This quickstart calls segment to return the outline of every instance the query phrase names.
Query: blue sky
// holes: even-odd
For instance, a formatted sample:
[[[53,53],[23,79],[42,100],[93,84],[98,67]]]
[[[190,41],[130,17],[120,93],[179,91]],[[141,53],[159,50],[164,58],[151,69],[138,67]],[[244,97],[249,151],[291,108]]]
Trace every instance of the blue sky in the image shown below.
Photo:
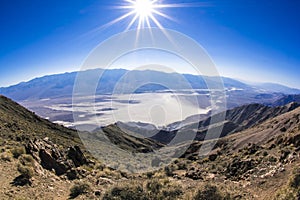
[[[163,9],[163,12],[176,19],[176,22],[159,18],[164,27],[181,32],[193,38],[205,48],[216,64],[221,75],[249,81],[274,82],[300,88],[300,53],[299,49],[300,43],[300,1],[268,0],[198,1],[187,0],[183,1],[175,0],[166,0],[162,3],[194,3],[205,2],[208,6],[196,7],[174,8]],[[1,0],[0,5],[0,75],[0,86],[7,86],[39,76],[56,73],[79,70],[81,65],[90,52],[98,44],[111,36],[124,30],[130,21],[126,20],[105,29],[98,28],[123,14],[122,10],[116,10],[111,7],[125,2],[121,0],[108,1],[100,0]]]

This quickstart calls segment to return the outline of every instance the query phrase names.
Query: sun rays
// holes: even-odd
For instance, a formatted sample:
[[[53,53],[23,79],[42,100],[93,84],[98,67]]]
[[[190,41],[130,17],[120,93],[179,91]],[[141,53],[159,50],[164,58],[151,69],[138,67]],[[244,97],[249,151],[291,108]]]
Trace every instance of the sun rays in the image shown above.
[[[138,29],[145,28],[149,28],[155,26],[161,28],[163,28],[162,24],[160,23],[158,18],[161,17],[171,20],[172,18],[161,11],[162,8],[168,8],[167,4],[162,4],[157,0],[125,0],[126,4],[122,6],[118,6],[117,9],[122,9],[128,12],[124,14],[124,15],[120,17],[111,24],[117,23],[123,20],[124,19],[131,17],[131,19],[125,31],[126,31],[134,27]]]

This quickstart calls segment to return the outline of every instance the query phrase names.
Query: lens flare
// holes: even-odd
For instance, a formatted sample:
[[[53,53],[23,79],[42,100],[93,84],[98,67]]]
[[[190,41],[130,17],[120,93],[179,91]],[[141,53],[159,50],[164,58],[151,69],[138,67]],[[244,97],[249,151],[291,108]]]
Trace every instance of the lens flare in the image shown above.
[[[95,30],[103,29],[108,28],[121,22],[127,19],[128,20],[128,24],[124,31],[124,32],[128,31],[132,29],[137,29],[137,39],[139,36],[140,29],[147,28],[159,28],[161,31],[166,33],[163,25],[162,24],[162,19],[168,19],[166,20],[177,21],[165,13],[167,9],[172,8],[181,8],[186,7],[184,8],[197,7],[203,7],[210,6],[210,4],[205,2],[191,3],[164,3],[163,0],[122,0],[121,4],[117,6],[113,6],[113,8],[121,10],[124,14],[108,23],[102,26]],[[167,35],[166,36],[170,39]]]
[[[154,9],[154,5],[152,1],[146,0],[138,0],[135,2],[134,3],[133,7],[135,12],[140,18],[144,18],[148,17],[153,14],[152,13]]]
[[[125,0],[127,4],[123,6],[119,6],[120,9],[125,9],[129,11],[124,15],[119,18],[116,22],[117,22],[131,16],[133,16],[133,17],[126,29],[127,30],[131,29],[137,22],[137,28],[139,29],[147,27],[149,28],[153,26],[153,25],[159,27],[159,28],[163,28],[163,27],[156,16],[160,16],[169,19],[173,19],[159,10],[162,8],[166,8],[171,6],[170,5],[164,4],[160,4],[159,5],[158,0]]]

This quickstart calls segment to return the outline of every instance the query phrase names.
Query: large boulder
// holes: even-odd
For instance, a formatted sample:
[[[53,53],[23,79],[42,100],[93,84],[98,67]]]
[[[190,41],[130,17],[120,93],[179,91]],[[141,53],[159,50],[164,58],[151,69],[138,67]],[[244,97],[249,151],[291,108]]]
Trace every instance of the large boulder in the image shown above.
[[[67,158],[71,159],[76,167],[78,167],[85,164],[88,164],[88,161],[81,150],[78,146],[73,146],[75,147],[70,147],[67,152]]]
[[[32,155],[35,160],[45,169],[50,170],[54,170],[57,175],[61,175],[65,174],[70,170],[75,167],[79,167],[80,166],[88,163],[88,161],[81,150],[78,146],[70,147],[66,152],[66,153],[58,148],[57,145],[52,142],[47,138],[41,140],[37,139],[29,141],[25,147],[27,153]]]
[[[39,150],[39,154],[41,162],[42,167],[48,170],[54,170],[57,175],[62,175],[66,173],[67,171],[73,167],[72,162],[65,160],[61,158],[55,159],[49,152],[44,149]]]

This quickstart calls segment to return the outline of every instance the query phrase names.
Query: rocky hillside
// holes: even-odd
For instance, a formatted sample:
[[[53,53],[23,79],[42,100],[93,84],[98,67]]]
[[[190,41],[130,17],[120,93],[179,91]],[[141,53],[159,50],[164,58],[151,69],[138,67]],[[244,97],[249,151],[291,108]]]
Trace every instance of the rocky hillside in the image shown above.
[[[220,139],[212,152],[200,161],[197,152],[202,145],[211,142],[194,142],[183,157],[189,160],[197,162],[202,168],[193,172],[193,177],[198,179],[197,174],[201,179],[213,172],[214,180],[223,180],[222,176],[227,180],[235,181],[238,186],[244,189],[240,190],[249,193],[244,196],[240,196],[240,199],[300,199],[300,173],[299,169],[300,165],[300,108],[297,109],[267,120],[260,124],[253,127],[229,136]]]
[[[230,134],[218,140],[212,151],[207,155],[199,156],[199,149],[215,141],[194,141],[180,158],[175,158],[170,165],[148,172],[131,174],[113,169],[106,166],[86,152],[75,131],[60,126],[38,117],[33,113],[4,97],[0,97],[0,168],[1,172],[0,177],[0,199],[101,199],[108,200],[112,199],[123,200],[185,199],[198,200],[253,199],[300,199],[300,109],[297,104],[290,104],[282,107],[272,108],[255,104],[242,107],[237,110],[226,111],[226,118],[237,125]],[[150,139],[135,137],[133,133],[128,134],[114,125],[102,128],[102,133],[125,151],[148,153],[163,146],[163,145]],[[84,134],[92,142],[96,139],[99,132]],[[185,143],[174,146],[178,149],[184,147]],[[110,151],[104,151],[105,155],[110,156]]]
[[[101,129],[94,131],[95,133],[99,132],[103,132],[109,139],[113,144],[117,145],[122,149],[132,152],[137,152],[144,153],[153,152],[154,149],[158,149],[164,146],[164,145],[151,139],[147,138],[138,137],[138,135],[134,136],[134,134],[133,133],[129,134],[125,132],[116,125],[109,125],[111,126],[104,127]]]
[[[202,121],[195,123],[191,123],[176,130],[170,131],[167,129],[160,130],[156,129],[145,129],[141,127],[137,127],[127,126],[122,123],[117,124],[123,129],[140,134],[144,136],[150,136],[152,139],[162,143],[167,144],[178,134],[183,134],[193,132],[197,132],[195,139],[200,141],[204,139],[208,130],[211,125],[216,127],[223,126],[223,128],[220,136],[222,137],[250,128],[263,122],[269,119],[291,111],[299,107],[300,104],[296,103],[290,103],[283,106],[274,107],[257,104],[252,104],[241,106],[213,116],[204,118]],[[218,118],[222,119],[224,114],[225,118],[223,122],[216,124],[211,124],[211,118]]]
[[[6,139],[21,140],[27,138],[33,139],[31,138],[38,137],[40,138],[49,137],[54,143],[63,145],[72,144],[77,145],[81,143],[78,136],[77,131],[70,129],[64,127],[56,124],[54,124],[47,120],[43,119],[39,117],[34,113],[29,111],[23,107],[9,99],[5,97],[0,95],[0,123],[1,139]]]

